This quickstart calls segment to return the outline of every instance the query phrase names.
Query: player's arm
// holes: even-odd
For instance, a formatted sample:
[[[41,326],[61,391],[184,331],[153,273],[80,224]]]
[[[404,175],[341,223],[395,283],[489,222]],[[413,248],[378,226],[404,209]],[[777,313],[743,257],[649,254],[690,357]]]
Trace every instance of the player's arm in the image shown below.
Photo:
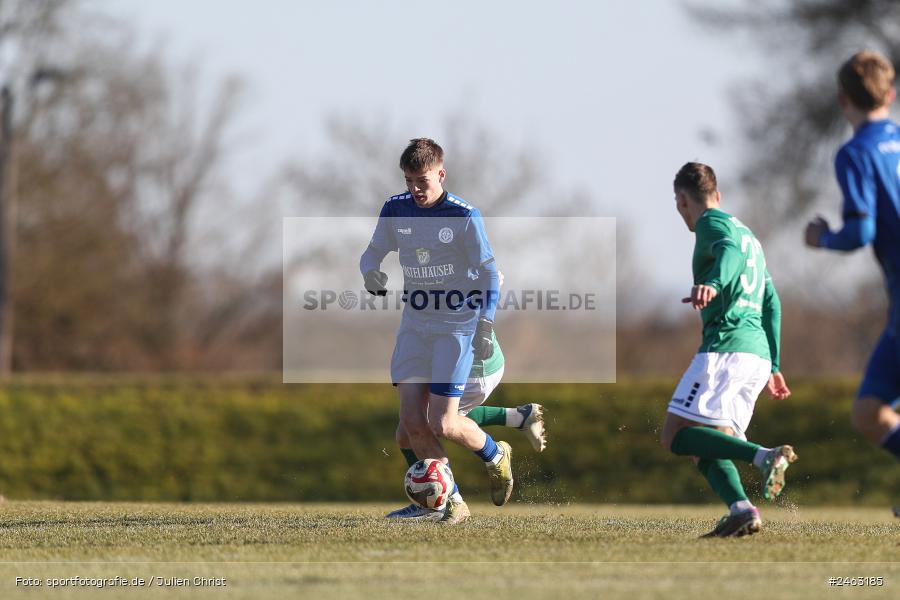
[[[704,277],[704,281],[696,282],[691,291],[691,297],[682,299],[685,303],[690,302],[695,309],[703,309],[720,293],[722,289],[737,277],[746,263],[744,256],[730,236],[730,232],[725,224],[717,220],[707,218],[698,220],[696,227],[696,244],[711,254],[714,259],[714,265]]]
[[[851,251],[869,244],[874,240],[876,231],[876,223],[873,217],[866,215],[858,216],[845,216],[843,228],[835,232],[830,231],[826,222],[820,217],[814,222],[820,222],[824,227],[818,238],[818,246],[834,250],[845,251]]]
[[[806,242],[809,246],[826,248],[841,251],[851,251],[869,244],[874,240],[876,232],[876,204],[877,192],[874,172],[871,163],[866,157],[851,149],[844,147],[838,154],[835,160],[835,172],[844,197],[843,214],[843,227],[838,231],[831,231],[826,220],[820,216],[808,223],[805,234]]]
[[[472,344],[475,351],[475,358],[479,360],[489,359],[493,354],[494,346],[493,323],[499,298],[500,277],[490,244],[485,231],[483,219],[478,209],[473,209],[467,220],[464,238],[465,249],[470,266],[478,269],[479,277],[481,303],[478,322]]]
[[[496,263],[493,257],[479,267],[479,283],[484,278],[484,282],[481,289],[481,297],[486,299],[481,307],[479,317],[493,321],[495,317],[499,297],[500,283],[500,278]]]
[[[780,371],[780,344],[781,316],[782,312],[780,299],[771,277],[766,269],[765,276],[765,287],[762,306],[762,323],[768,342],[771,359],[771,375],[766,389],[774,399],[783,399],[789,396],[790,392]]]
[[[488,262],[484,263],[479,270],[479,281],[485,280],[481,292],[482,304],[478,321],[472,343],[476,360],[486,360],[493,356],[496,342],[493,326],[499,294],[499,272],[492,257]]]
[[[379,216],[372,239],[360,258],[359,265],[360,271],[364,278],[364,285],[366,290],[375,295],[386,295],[387,275],[380,270],[381,262],[389,252],[397,249],[397,244],[392,230],[389,205],[385,203]]]
[[[772,369],[772,373],[780,372],[780,342],[781,316],[782,312],[780,299],[769,273],[766,270],[765,277],[765,287],[762,305],[762,323],[767,339],[771,357]]]

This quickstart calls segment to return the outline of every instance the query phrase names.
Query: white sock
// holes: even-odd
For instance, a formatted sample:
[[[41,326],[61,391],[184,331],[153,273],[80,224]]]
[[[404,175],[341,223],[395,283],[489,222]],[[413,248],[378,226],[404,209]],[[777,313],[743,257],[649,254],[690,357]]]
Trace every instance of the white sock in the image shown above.
[[[490,464],[496,465],[500,462],[504,455],[502,448],[498,446],[498,450],[495,456],[490,460],[485,463]]]
[[[517,428],[522,426],[525,419],[524,415],[518,412],[517,408],[505,408],[506,418],[506,427],[512,427]]]
[[[455,493],[451,494],[450,499],[451,501],[458,502],[462,502],[463,498],[460,492],[457,490]]]
[[[756,452],[753,460],[753,464],[762,470],[767,455],[771,450],[770,448],[760,447]]]
[[[739,513],[748,511],[754,507],[749,500],[740,500],[733,503],[730,507],[730,514],[734,515]]]

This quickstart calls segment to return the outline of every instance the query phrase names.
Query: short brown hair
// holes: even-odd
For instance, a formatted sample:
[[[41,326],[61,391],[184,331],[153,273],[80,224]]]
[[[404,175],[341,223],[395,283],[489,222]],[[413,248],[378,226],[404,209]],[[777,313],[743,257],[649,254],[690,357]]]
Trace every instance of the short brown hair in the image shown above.
[[[409,144],[402,154],[400,160],[400,167],[402,170],[416,173],[426,170],[443,163],[443,150],[434,140],[427,138],[418,138],[410,140]]]
[[[868,111],[874,110],[887,104],[889,92],[893,86],[895,72],[891,63],[883,56],[877,52],[870,50],[865,50],[855,54],[841,66],[838,72],[838,81],[841,90],[854,106],[861,110]]]
[[[689,162],[682,166],[676,175],[673,184],[675,192],[684,191],[696,202],[701,202],[707,197],[713,194],[717,191],[717,180],[714,170],[710,167],[704,164],[696,162]]]

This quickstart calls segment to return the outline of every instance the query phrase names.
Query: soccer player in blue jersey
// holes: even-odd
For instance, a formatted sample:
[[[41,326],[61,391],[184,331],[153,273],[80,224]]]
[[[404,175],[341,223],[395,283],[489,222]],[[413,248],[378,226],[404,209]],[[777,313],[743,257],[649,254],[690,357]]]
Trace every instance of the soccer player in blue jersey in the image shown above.
[[[536,451],[541,452],[545,449],[547,441],[544,425],[543,408],[540,404],[531,403],[510,408],[483,405],[486,400],[501,382],[505,368],[505,359],[495,332],[493,339],[494,349],[492,356],[485,360],[475,360],[468,376],[465,390],[459,401],[458,413],[472,420],[480,427],[491,426],[502,426],[515,428],[522,433]],[[434,512],[423,511],[415,502],[388,513],[386,518],[413,521],[436,520],[437,516]],[[401,423],[397,428],[396,440],[408,467],[412,467],[419,459],[411,447],[408,436]],[[503,273],[498,270],[499,284],[503,285]]]
[[[431,139],[413,139],[399,158],[408,191],[391,197],[382,208],[372,239],[359,262],[367,291],[374,294],[386,294],[387,276],[379,268],[387,253],[397,250],[403,273],[406,302],[391,361],[391,377],[400,395],[400,426],[417,457],[440,459],[447,464],[448,458],[438,438],[445,438],[473,451],[485,462],[490,477],[492,501],[499,506],[506,504],[512,492],[511,449],[505,441],[497,442],[457,410],[474,360],[487,360],[493,353],[493,323],[499,291],[498,271],[479,210],[442,188],[445,177],[442,148]],[[444,512],[430,515],[452,525],[467,519],[469,510],[456,488]],[[473,269],[479,277],[468,276]]]
[[[854,129],[853,137],[840,148],[835,159],[835,171],[843,196],[843,228],[832,232],[826,220],[819,216],[807,225],[804,238],[809,246],[848,252],[871,243],[884,273],[890,304],[887,326],[870,357],[866,371],[852,408],[852,424],[864,436],[900,459],[900,417],[894,408],[900,395],[900,255],[900,125],[889,119],[889,107],[897,95],[893,86],[895,71],[890,62],[877,52],[867,50],[856,53],[842,65],[838,72],[838,100],[844,116]]]

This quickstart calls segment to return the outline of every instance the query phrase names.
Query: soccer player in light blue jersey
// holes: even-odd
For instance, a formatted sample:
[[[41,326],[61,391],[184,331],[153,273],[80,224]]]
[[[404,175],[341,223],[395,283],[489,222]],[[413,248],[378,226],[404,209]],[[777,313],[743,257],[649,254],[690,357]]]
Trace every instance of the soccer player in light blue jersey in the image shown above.
[[[890,62],[879,53],[866,50],[854,55],[842,65],[838,73],[838,98],[843,114],[854,130],[853,137],[840,148],[835,159],[835,171],[843,196],[843,228],[832,232],[826,221],[819,216],[807,225],[804,238],[809,246],[841,251],[849,251],[871,244],[884,273],[890,304],[887,326],[872,354],[852,409],[852,424],[864,436],[900,459],[900,417],[894,408],[900,395],[900,262],[900,126],[889,118],[889,107],[897,95],[893,86],[895,71]]]
[[[542,452],[547,444],[542,404],[531,403],[509,408],[483,405],[486,400],[501,382],[505,368],[505,359],[495,332],[493,339],[494,350],[492,356],[485,360],[475,360],[469,374],[464,392],[459,401],[458,413],[472,420],[480,427],[491,426],[502,426],[514,428],[521,432],[537,452]],[[422,510],[415,502],[387,514],[387,519],[412,520],[431,520],[437,516]],[[408,467],[412,467],[419,459],[411,447],[408,436],[401,423],[397,428],[396,439]],[[503,273],[498,270],[499,284],[503,285]]]
[[[391,377],[400,395],[400,424],[397,442],[412,449],[419,458],[449,460],[438,438],[445,438],[475,452],[485,463],[490,477],[492,501],[499,506],[506,504],[512,492],[511,449],[505,441],[497,442],[458,410],[474,360],[487,360],[493,353],[493,323],[499,291],[498,271],[479,210],[442,188],[445,177],[442,148],[431,139],[413,139],[401,155],[400,167],[404,173],[408,191],[391,197],[382,208],[372,239],[359,262],[367,291],[374,294],[386,294],[387,276],[379,268],[387,253],[397,250],[403,273],[406,301],[391,363]],[[445,511],[423,514],[423,518],[454,524],[467,519],[470,511],[455,487]],[[468,277],[472,269],[479,277]]]

